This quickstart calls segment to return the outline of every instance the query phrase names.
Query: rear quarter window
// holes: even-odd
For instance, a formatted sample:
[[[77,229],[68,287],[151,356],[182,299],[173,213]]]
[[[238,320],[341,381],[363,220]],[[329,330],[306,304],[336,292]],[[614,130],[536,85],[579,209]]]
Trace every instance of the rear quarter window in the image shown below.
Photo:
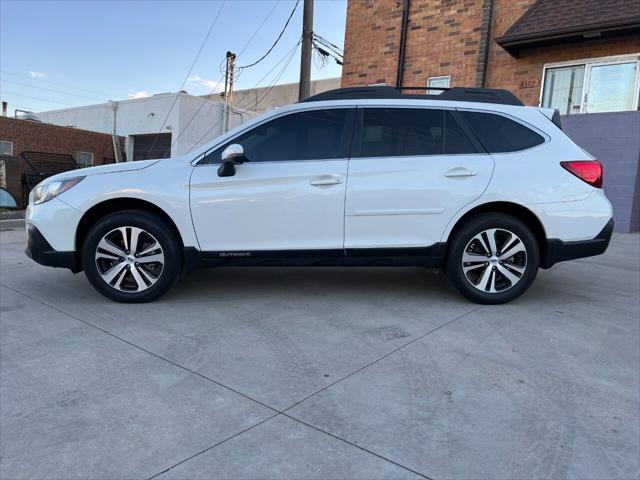
[[[459,112],[470,126],[482,144],[489,153],[496,153],[515,152],[528,149],[542,144],[545,140],[543,136],[523,125],[504,116],[490,113],[463,111]]]

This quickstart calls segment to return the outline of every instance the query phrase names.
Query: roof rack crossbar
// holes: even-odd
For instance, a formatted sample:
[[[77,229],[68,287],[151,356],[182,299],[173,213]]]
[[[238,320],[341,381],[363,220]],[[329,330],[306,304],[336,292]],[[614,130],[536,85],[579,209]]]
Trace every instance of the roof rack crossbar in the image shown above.
[[[367,86],[365,87],[350,87],[331,90],[317,94],[300,101],[300,103],[335,100],[380,99],[420,99],[476,102],[520,106],[525,105],[512,93],[504,89],[456,87],[451,88],[419,86],[402,87],[380,86]],[[403,94],[401,90],[422,90],[426,93],[418,94]],[[427,90],[438,90],[443,92],[437,95],[426,94]]]

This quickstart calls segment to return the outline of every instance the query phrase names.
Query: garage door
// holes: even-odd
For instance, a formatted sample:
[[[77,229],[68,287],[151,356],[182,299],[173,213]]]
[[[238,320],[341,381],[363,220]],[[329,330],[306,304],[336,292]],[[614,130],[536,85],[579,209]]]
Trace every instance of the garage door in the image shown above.
[[[140,160],[164,158],[169,158],[171,149],[171,133],[165,133],[161,134],[133,135],[133,146],[134,150],[133,159],[135,161]]]

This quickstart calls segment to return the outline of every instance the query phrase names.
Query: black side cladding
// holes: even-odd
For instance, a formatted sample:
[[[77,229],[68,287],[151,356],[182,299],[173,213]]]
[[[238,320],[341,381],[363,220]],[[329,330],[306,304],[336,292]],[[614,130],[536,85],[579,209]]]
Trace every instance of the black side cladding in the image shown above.
[[[432,246],[412,248],[370,248],[315,250],[248,251],[199,251],[192,247],[185,247],[183,253],[185,261],[184,266],[186,272],[190,272],[200,267],[241,266],[342,266],[415,266],[439,268],[443,266],[446,249],[446,243],[437,243]]]
[[[567,242],[557,239],[549,239],[547,242],[544,255],[542,256],[540,265],[543,269],[547,269],[559,262],[603,254],[607,249],[612,236],[614,225],[613,219],[610,220],[595,238],[590,240]]]

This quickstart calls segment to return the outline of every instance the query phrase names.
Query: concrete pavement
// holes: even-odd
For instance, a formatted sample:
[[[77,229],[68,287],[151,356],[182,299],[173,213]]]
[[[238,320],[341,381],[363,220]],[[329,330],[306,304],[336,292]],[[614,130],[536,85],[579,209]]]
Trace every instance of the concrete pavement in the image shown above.
[[[18,223],[0,226],[0,479],[119,478],[197,479],[202,478],[484,478],[527,479],[532,478],[623,479],[640,477],[640,434],[640,235],[616,235],[606,255],[558,265],[541,273],[530,292],[509,305],[494,307],[473,305],[449,290],[443,276],[416,269],[271,268],[202,270],[184,278],[170,294],[153,304],[123,305],[109,302],[92,290],[82,274],[42,267],[23,256],[25,237]]]

